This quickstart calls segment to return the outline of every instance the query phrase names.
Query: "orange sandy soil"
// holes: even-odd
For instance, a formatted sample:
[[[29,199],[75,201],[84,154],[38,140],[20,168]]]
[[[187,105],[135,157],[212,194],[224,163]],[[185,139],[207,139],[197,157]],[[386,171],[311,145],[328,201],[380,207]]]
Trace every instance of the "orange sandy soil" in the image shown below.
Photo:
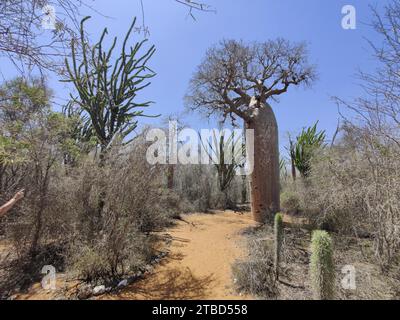
[[[243,233],[247,228],[257,226],[249,213],[240,214],[228,211],[209,214],[196,214],[185,216],[185,221],[179,221],[177,225],[167,232],[172,238],[169,256],[158,265],[152,274],[142,280],[131,285],[116,295],[104,295],[101,299],[147,300],[156,299],[168,300],[191,299],[205,299],[210,300],[219,299],[223,300],[228,299],[250,299],[254,297],[237,294],[233,287],[233,279],[231,271],[231,265],[238,258],[243,257],[246,246],[246,238]]]

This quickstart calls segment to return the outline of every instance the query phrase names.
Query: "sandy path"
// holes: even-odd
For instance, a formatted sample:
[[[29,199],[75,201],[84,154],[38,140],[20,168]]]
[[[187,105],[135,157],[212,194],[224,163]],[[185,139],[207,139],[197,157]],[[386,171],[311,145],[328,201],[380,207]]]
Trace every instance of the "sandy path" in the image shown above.
[[[185,222],[181,221],[167,233],[172,237],[169,256],[155,269],[153,273],[144,279],[133,284],[117,295],[107,295],[101,299],[165,299],[169,300],[188,299],[252,299],[247,296],[241,296],[234,292],[232,285],[231,265],[235,260],[243,255],[245,246],[245,237],[241,232],[251,226],[255,226],[255,222],[251,218],[250,214],[246,213],[242,215],[228,211],[212,214],[197,214],[185,216]]]
[[[173,239],[168,249],[171,253],[155,267],[154,271],[145,278],[134,283],[118,294],[100,296],[99,299],[146,300],[154,299],[165,300],[194,299],[220,300],[231,299],[252,299],[252,297],[237,294],[233,288],[233,279],[231,271],[231,266],[234,261],[244,255],[246,244],[246,237],[242,232],[248,228],[256,225],[249,213],[240,214],[230,211],[212,213],[211,215],[203,213],[183,216],[185,221],[178,221],[174,227],[165,232]],[[31,287],[28,293],[15,295],[17,299],[48,300],[58,298],[56,293],[42,289],[39,282]],[[64,275],[58,275],[57,285],[68,288],[72,285],[64,279]]]

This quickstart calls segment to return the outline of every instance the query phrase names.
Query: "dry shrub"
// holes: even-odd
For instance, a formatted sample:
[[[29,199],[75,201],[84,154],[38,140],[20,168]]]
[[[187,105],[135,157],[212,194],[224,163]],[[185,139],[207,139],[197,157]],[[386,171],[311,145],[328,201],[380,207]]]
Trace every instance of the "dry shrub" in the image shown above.
[[[166,175],[164,166],[150,165],[145,158],[146,154],[147,144],[139,137],[135,144],[131,145],[128,150],[117,151],[108,157],[114,158],[110,161],[111,165],[106,170],[107,184],[105,194],[107,195],[105,209],[115,212],[120,212],[134,220],[136,225],[140,231],[145,232],[153,231],[167,226],[171,221],[171,217],[175,216],[179,210],[178,202],[176,200],[176,195],[171,191],[166,189],[165,182]],[[119,156],[114,154],[118,152]]]
[[[0,291],[9,294],[12,290],[27,286],[42,276],[40,272],[43,265],[53,265],[59,273],[69,266],[83,279],[92,281],[109,280],[138,269],[152,257],[155,237],[151,234],[169,225],[172,219],[181,212],[180,198],[175,192],[165,189],[165,167],[148,165],[145,156],[148,145],[142,133],[130,144],[124,145],[116,138],[106,152],[99,155],[99,149],[87,154],[96,142],[88,141],[80,126],[72,119],[50,109],[50,93],[41,82],[34,86],[19,80],[11,84],[11,90],[0,90],[4,101],[0,109],[0,200],[3,204],[19,189],[25,188],[25,198],[0,221],[2,234],[7,238],[6,248],[9,255],[1,252],[0,277]]]
[[[166,189],[164,185],[165,170],[160,166],[150,166],[145,159],[146,144],[139,137],[135,144],[124,148],[116,148],[108,152],[104,165],[89,164],[82,169],[90,172],[78,175],[81,179],[80,187],[75,194],[76,198],[73,202],[79,207],[78,211],[88,215],[80,218],[80,222],[77,226],[76,237],[70,248],[72,269],[77,273],[78,277],[90,282],[109,281],[119,278],[128,273],[135,272],[145,264],[149,262],[154,252],[153,248],[155,239],[151,232],[160,230],[170,224],[173,217],[177,216],[179,208],[176,196]],[[99,212],[99,200],[103,201],[101,212]]]
[[[235,177],[230,184],[226,192],[221,192],[218,183],[217,174],[214,165],[177,165],[176,176],[175,190],[182,202],[182,212],[206,212],[211,209],[231,209],[236,206],[237,203],[241,202],[243,184],[242,179],[239,175]]]
[[[77,243],[71,245],[72,249],[69,264],[71,268],[79,279],[96,284],[101,284],[105,283],[110,284],[116,281],[125,275],[129,274],[133,274],[142,269],[150,262],[153,255],[152,243],[153,239],[136,230],[131,230],[126,234],[119,233],[119,236],[113,236],[109,234],[102,237],[96,237],[92,243],[77,241]]]
[[[235,209],[237,205],[239,203],[243,204],[247,202],[247,194],[243,195],[243,192],[247,193],[248,184],[248,180],[246,180],[250,177],[245,176],[245,179],[241,176],[236,175],[233,179],[229,187],[227,192],[227,196],[228,202],[226,207],[229,209]],[[233,207],[228,207],[231,206]]]
[[[51,177],[48,181],[48,189],[44,191],[36,187],[28,173],[24,177],[24,183],[28,186],[24,200],[1,222],[4,226],[5,236],[10,246],[9,253],[0,263],[0,273],[2,272],[0,279],[0,290],[6,296],[16,291],[23,290],[42,278],[41,270],[44,265],[53,265],[59,273],[65,271],[66,261],[66,248],[73,231],[72,227],[74,219],[73,212],[68,210],[68,203],[64,201],[63,193],[64,189],[59,179],[60,169],[54,166],[51,170]],[[44,206],[40,206],[43,200]]]
[[[292,190],[289,188],[294,186],[287,186],[280,196],[281,202],[281,210],[286,213],[292,214],[296,214],[299,213],[301,208],[300,203],[300,199],[298,193],[297,194],[295,190]]]
[[[176,170],[176,177],[175,190],[183,201],[184,211],[189,212],[205,212],[212,207],[212,197],[216,190],[216,178],[211,166],[197,165],[177,165]]]
[[[60,164],[63,157],[54,157],[44,179],[35,180],[35,170],[38,165],[38,161],[25,161],[21,174],[23,185],[28,186],[25,199],[21,203],[4,221],[7,239],[11,240],[13,254],[2,264],[5,271],[3,288],[12,288],[22,281],[20,275],[25,276],[27,285],[41,277],[40,270],[45,265],[54,265],[59,273],[68,267],[80,278],[91,282],[111,281],[131,272],[135,272],[153,257],[156,238],[151,232],[160,230],[172,223],[172,218],[177,216],[180,211],[179,197],[165,188],[164,182],[165,172],[161,166],[150,166],[145,159],[147,144],[140,135],[130,146],[115,146],[108,151],[102,162],[92,155],[77,163],[72,167]],[[39,154],[40,164],[49,163],[44,154]],[[42,164],[39,170],[48,167]]]
[[[276,279],[272,244],[264,239],[251,239],[248,248],[248,259],[241,261],[237,261],[233,264],[232,269],[233,275],[235,279],[235,285],[238,291],[264,298],[276,298],[279,292]]]
[[[4,273],[1,278],[0,289],[10,293],[28,287],[32,282],[37,281],[42,277],[41,270],[44,265],[53,265],[59,273],[65,271],[67,259],[67,248],[76,235],[76,225],[81,214],[72,196],[78,188],[77,181],[71,177],[66,177],[64,169],[58,165],[53,165],[49,171],[45,189],[40,188],[35,180],[35,176],[30,174],[31,162],[27,161],[24,165],[26,170],[21,171],[23,178],[23,184],[26,188],[25,197],[2,222],[4,226],[5,237],[10,245],[10,253],[1,263],[0,268]]]
[[[54,266],[60,271],[64,270],[65,263],[64,250],[67,242],[72,233],[73,212],[68,211],[68,205],[65,201],[64,192],[68,191],[63,186],[65,172],[61,165],[63,157],[63,143],[68,127],[66,121],[60,114],[54,113],[44,108],[31,114],[18,125],[14,126],[20,129],[14,142],[15,148],[10,161],[2,161],[0,167],[0,192],[3,201],[9,199],[16,190],[25,188],[25,198],[1,221],[5,236],[11,243],[10,255],[1,262],[0,269],[3,270],[0,286],[6,293],[16,285],[22,289],[40,276],[40,271],[43,266],[50,264]],[[0,123],[10,127],[15,123],[2,117]]]
[[[386,268],[397,259],[400,247],[400,208],[398,200],[400,196],[400,165],[399,150],[396,145],[365,129],[347,125],[344,129],[344,136],[340,143],[336,146],[326,150],[314,159],[310,178],[305,181],[299,181],[295,187],[300,196],[302,208],[319,227],[344,233],[351,233],[358,237],[364,236],[373,238],[375,255],[381,267]]]

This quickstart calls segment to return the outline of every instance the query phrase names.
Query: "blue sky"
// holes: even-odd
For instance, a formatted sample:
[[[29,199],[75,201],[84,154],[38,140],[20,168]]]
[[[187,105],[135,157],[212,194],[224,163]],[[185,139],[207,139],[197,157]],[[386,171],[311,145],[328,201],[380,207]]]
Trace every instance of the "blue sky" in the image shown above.
[[[370,71],[375,67],[366,39],[379,40],[367,24],[371,19],[371,13],[368,5],[378,3],[366,0],[222,0],[204,0],[216,9],[217,13],[196,13],[196,22],[188,16],[187,9],[173,0],[143,0],[145,11],[145,23],[150,29],[149,42],[156,45],[157,51],[150,65],[157,73],[150,86],[139,98],[154,100],[155,104],[149,109],[150,113],[167,115],[183,112],[183,97],[187,89],[189,80],[196,67],[202,59],[207,48],[223,39],[241,39],[245,41],[263,41],[280,37],[295,41],[305,41],[309,44],[310,61],[316,64],[319,77],[311,89],[293,88],[276,103],[271,103],[276,114],[280,131],[281,150],[287,141],[287,132],[296,133],[302,128],[318,121],[321,129],[326,129],[329,137],[335,132],[338,116],[337,108],[330,98],[335,95],[348,99],[357,96],[360,92],[355,75],[357,68]],[[141,24],[140,0],[94,0],[93,7],[108,17],[87,11],[93,18],[87,23],[88,31],[93,39],[97,39],[103,27],[108,26],[110,37],[118,34],[122,38],[135,15]],[[357,13],[357,30],[344,30],[341,26],[341,8],[347,4],[355,6]],[[50,86],[55,90],[56,97],[59,101],[68,98],[69,85],[58,83],[56,76],[51,76]],[[189,115],[185,122],[196,129],[213,126],[198,115]],[[2,60],[1,70],[4,78],[11,78],[14,74],[9,66]],[[143,118],[140,122],[155,124],[160,121]],[[379,0],[380,7],[387,1]],[[140,39],[140,35],[135,36]]]

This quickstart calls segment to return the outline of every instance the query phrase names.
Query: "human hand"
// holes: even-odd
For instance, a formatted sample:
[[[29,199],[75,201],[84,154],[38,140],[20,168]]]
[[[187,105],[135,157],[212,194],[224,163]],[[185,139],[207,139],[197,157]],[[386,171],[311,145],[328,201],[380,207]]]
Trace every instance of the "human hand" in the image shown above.
[[[23,198],[25,194],[25,190],[23,189],[19,191],[15,194],[14,199],[14,200],[18,201]]]

